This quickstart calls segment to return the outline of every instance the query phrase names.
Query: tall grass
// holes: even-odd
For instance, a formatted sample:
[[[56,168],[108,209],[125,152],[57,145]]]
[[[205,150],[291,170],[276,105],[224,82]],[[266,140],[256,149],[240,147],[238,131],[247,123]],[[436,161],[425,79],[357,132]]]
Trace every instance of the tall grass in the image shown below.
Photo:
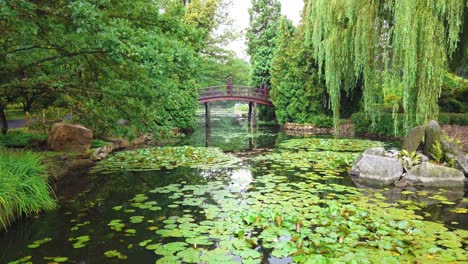
[[[5,228],[15,219],[25,215],[29,215],[36,214],[44,210],[50,210],[56,207],[56,203],[51,188],[47,183],[46,170],[45,166],[41,164],[38,156],[28,151],[13,151],[0,149],[0,229]]]
[[[18,148],[33,147],[35,143],[36,145],[40,142],[46,142],[48,136],[45,134],[34,133],[28,132],[23,129],[15,129],[10,131],[5,135],[0,134],[0,145],[4,145],[2,146],[6,147]]]

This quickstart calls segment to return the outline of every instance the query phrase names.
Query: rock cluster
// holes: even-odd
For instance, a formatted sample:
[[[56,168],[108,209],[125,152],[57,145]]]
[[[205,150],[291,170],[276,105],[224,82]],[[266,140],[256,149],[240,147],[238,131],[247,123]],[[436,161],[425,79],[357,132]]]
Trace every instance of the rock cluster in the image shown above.
[[[408,186],[443,187],[458,187],[463,188],[465,184],[465,176],[468,176],[468,160],[460,147],[455,143],[449,139],[444,139],[441,135],[440,127],[435,121],[431,121],[426,128],[420,126],[412,129],[404,139],[401,151],[397,150],[386,150],[383,148],[368,149],[354,161],[350,174],[355,182],[360,185],[381,186],[379,187],[394,185],[401,187]],[[445,161],[443,164],[435,164],[429,160],[434,158],[438,152],[438,156],[442,156]],[[418,151],[419,148],[424,148],[424,152]]]

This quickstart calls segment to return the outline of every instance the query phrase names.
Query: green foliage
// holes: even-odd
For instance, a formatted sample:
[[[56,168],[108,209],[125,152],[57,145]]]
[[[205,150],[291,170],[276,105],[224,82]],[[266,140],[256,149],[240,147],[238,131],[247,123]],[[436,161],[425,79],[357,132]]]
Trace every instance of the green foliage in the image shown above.
[[[444,80],[441,90],[441,95],[439,99],[439,107],[442,112],[459,113],[468,113],[468,106],[466,98],[468,98],[468,79],[464,79],[451,74],[446,73]]]
[[[383,112],[378,112],[377,121],[373,123],[371,116],[361,112],[355,113],[351,116],[351,120],[355,127],[356,134],[371,134],[381,136],[386,136],[391,137],[395,136],[400,137],[405,135],[405,131],[403,127],[402,115],[397,115],[395,120],[393,113]]]
[[[333,122],[333,118],[329,116],[321,115],[317,115],[313,117],[312,118],[311,120],[313,125],[320,128],[326,128],[333,127],[334,123]]]
[[[21,100],[24,105],[40,99],[45,105],[60,104],[73,112],[73,118],[93,130],[96,135],[130,135],[136,132],[159,134],[173,127],[192,127],[197,104],[196,77],[199,73],[199,53],[204,47],[208,36],[214,25],[210,22],[220,1],[197,1],[205,6],[199,13],[191,7],[186,8],[180,1],[147,1],[143,0],[103,1],[86,0],[34,2],[24,0],[16,1],[7,0],[0,3],[1,28],[0,33],[0,105],[2,109],[7,104]],[[118,124],[120,119],[126,120],[125,125]]]
[[[202,65],[203,71],[198,81],[200,87],[214,86],[219,85],[225,85],[228,78],[232,78],[234,84],[241,85],[249,85],[250,79],[250,67],[249,63],[241,59],[240,59],[231,56],[226,59],[220,60],[210,57],[204,57]]]
[[[406,169],[410,168],[421,163],[422,159],[422,157],[415,151],[414,151],[410,153],[406,150],[402,150],[397,156],[400,162]]]
[[[45,134],[27,132],[27,131],[20,129],[12,130],[7,134],[5,135],[0,135],[0,146],[16,148],[36,147],[40,144],[47,141],[48,136]]]
[[[444,159],[444,152],[441,144],[440,141],[435,141],[431,149],[431,152],[429,153],[432,159],[433,159],[438,163],[442,163]]]
[[[102,140],[97,139],[93,139],[91,143],[90,149],[91,148],[98,148],[103,147],[109,145],[109,142]]]
[[[451,125],[468,126],[468,113],[440,113],[438,118],[439,124],[444,125]]]
[[[247,42],[247,52],[250,56],[251,68],[251,86],[259,87],[265,84],[269,87],[271,87],[271,68],[274,51],[276,50],[278,43],[278,32],[281,15],[281,3],[277,0],[252,0],[252,7],[249,11],[250,19],[249,27],[246,32]],[[259,115],[260,119],[270,120],[274,118],[274,112],[270,107],[259,106]]]
[[[164,168],[169,169],[182,166],[188,166],[197,168],[228,167],[239,161],[236,158],[223,152],[216,148],[196,148],[187,146],[181,147],[163,147],[142,149],[130,151],[119,152],[112,156],[98,163],[92,170],[96,172],[110,173],[121,170],[134,171],[157,170]]]
[[[60,107],[48,107],[43,110],[32,115],[32,119],[33,119],[29,128],[33,130],[40,131],[44,133],[49,133],[51,126],[55,123],[64,122],[66,115],[70,115],[70,111],[68,109]]]
[[[296,30],[291,22],[284,18],[282,18],[279,28],[279,41],[278,48],[275,50],[271,68],[271,88],[270,92],[273,104],[275,105],[276,116],[280,125],[286,122],[303,123],[314,123],[317,119],[317,115],[323,113],[323,102],[325,90],[320,84],[312,52],[307,47],[304,42],[304,31],[302,25]]]
[[[404,112],[403,119],[405,130],[436,118],[438,113],[438,100],[449,57],[455,50],[459,35],[464,5],[464,0],[447,0],[395,1],[391,0],[377,1],[355,0],[308,0],[306,10],[307,40],[314,50],[314,56],[318,62],[319,68],[323,73],[330,99],[336,126],[340,115],[340,96],[343,92],[349,95],[362,83],[364,103],[364,111],[370,115],[374,126],[379,113],[375,109],[382,105],[387,94],[387,102],[396,105],[401,100]],[[395,85],[383,85],[391,80]],[[391,93],[385,90],[391,88]]]
[[[30,152],[18,151],[9,151],[0,149],[0,226],[6,228],[14,219],[39,213],[40,211],[53,209],[56,205],[55,200],[51,197],[52,191],[47,182],[46,171],[45,166],[41,164],[38,156]]]

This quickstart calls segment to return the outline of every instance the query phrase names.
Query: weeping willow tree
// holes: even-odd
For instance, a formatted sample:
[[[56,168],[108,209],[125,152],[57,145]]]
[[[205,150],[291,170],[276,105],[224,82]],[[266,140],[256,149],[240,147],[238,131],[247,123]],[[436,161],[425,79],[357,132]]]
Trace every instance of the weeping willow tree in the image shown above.
[[[456,48],[463,18],[464,0],[308,0],[306,9],[307,42],[314,50],[314,56],[325,79],[336,125],[339,117],[341,93],[351,94],[359,82],[363,84],[364,109],[372,118],[374,125],[378,117],[378,109],[383,103],[385,96],[391,93],[396,94],[396,98],[401,98],[401,103],[404,113],[404,127],[407,129],[418,124],[425,124],[429,119],[438,118],[438,99],[444,75],[447,70],[448,60]],[[394,114],[398,107],[395,103]]]

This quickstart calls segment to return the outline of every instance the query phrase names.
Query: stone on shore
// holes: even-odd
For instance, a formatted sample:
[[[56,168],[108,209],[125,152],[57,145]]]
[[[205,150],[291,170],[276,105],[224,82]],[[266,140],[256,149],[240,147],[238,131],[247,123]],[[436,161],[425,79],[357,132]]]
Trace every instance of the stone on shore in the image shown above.
[[[57,151],[68,152],[77,152],[82,153],[88,151],[91,145],[91,142],[93,138],[93,132],[85,127],[80,125],[70,124],[58,123],[54,124],[49,134],[48,140],[48,144],[49,148]]]

